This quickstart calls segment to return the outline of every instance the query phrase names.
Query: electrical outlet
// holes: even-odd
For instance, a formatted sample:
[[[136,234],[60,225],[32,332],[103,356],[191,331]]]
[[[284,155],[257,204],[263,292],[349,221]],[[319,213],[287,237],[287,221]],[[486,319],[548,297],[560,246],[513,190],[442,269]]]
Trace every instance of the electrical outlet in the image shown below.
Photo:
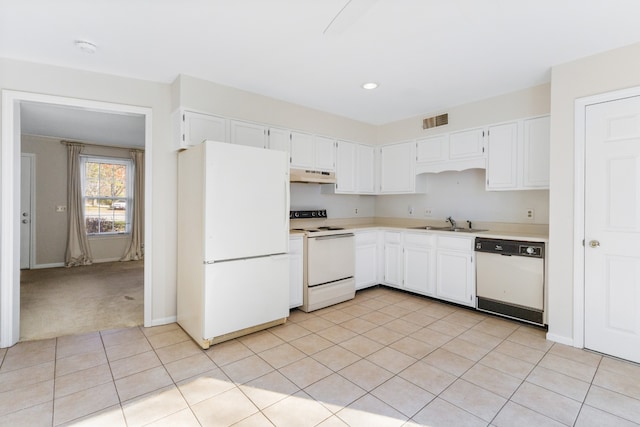
[[[56,212],[66,212],[67,208],[67,206],[63,206],[59,205],[57,206],[56,207]]]
[[[527,208],[526,211],[526,219],[530,220],[534,220],[535,218],[535,212],[533,208]]]
[[[408,207],[408,213],[409,215],[413,215],[413,207],[414,206],[410,205]]]
[[[425,208],[425,212],[424,213],[426,217],[431,217],[432,215],[432,208]]]
[[[355,208],[355,215],[358,215],[358,208]]]

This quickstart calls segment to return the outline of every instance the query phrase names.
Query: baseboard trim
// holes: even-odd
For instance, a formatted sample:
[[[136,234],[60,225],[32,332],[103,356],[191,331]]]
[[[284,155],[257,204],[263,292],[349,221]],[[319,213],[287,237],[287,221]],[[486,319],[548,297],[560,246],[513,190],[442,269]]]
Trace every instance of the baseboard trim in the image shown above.
[[[177,316],[168,316],[168,317],[156,319],[152,319],[152,320],[150,325],[145,325],[145,327],[148,327],[159,326],[177,322]]]
[[[66,266],[63,264],[65,263],[50,263],[48,264],[37,264],[31,267],[30,269],[38,269],[57,268]]]
[[[94,264],[101,263],[113,262],[120,261],[121,258],[119,257],[117,258],[109,258],[93,260],[93,262]]]
[[[570,346],[574,346],[574,340],[571,338],[555,334],[549,333],[546,334],[546,339],[552,341]]]

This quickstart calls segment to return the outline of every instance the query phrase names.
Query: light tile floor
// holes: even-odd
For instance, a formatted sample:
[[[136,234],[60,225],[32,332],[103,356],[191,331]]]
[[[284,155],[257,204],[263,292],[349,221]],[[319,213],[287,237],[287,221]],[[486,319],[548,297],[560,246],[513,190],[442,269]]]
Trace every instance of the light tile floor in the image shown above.
[[[93,426],[345,426],[565,426],[631,426],[640,423],[640,365],[546,341],[540,329],[386,288],[375,288],[359,292],[354,300],[311,313],[294,310],[286,324],[202,350],[175,324],[151,328],[129,328],[22,343],[0,351],[0,426],[88,425]]]

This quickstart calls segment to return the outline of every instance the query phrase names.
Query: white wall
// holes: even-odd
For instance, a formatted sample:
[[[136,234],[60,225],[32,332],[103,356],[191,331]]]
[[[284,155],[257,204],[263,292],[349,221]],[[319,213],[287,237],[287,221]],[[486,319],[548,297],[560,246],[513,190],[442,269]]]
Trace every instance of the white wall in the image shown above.
[[[550,163],[551,187],[550,191],[549,298],[549,334],[569,342],[574,339],[573,316],[573,277],[574,235],[573,211],[574,207],[574,102],[578,98],[630,87],[640,86],[640,43],[557,66],[552,69],[551,104],[551,159]]]
[[[359,122],[332,114],[308,108],[271,98],[187,76],[181,75],[174,81],[172,89],[175,96],[179,96],[179,102],[174,101],[173,108],[180,106],[196,111],[219,115],[224,117],[249,121],[266,124],[273,126],[330,136],[351,141],[374,144],[376,139],[376,127],[365,123]]]
[[[427,190],[426,194],[377,196],[375,214],[379,217],[397,217],[444,221],[446,217],[450,216],[466,227],[465,220],[489,222],[548,224],[549,214],[549,190],[511,191],[489,192],[485,191],[485,169],[471,169],[459,172],[444,172],[437,174],[426,174]],[[526,211],[529,207],[535,210],[535,220],[526,220]],[[427,208],[433,210],[430,218],[424,214]],[[409,215],[409,205],[413,208],[413,215]]]
[[[144,297],[151,298],[151,316],[154,323],[159,323],[176,314],[176,218],[177,156],[171,140],[172,131],[170,122],[171,90],[170,85],[65,68],[6,59],[0,59],[0,88],[13,90],[147,107],[152,108],[152,149],[153,205],[147,207],[153,210],[153,228],[145,230],[158,238],[152,240],[152,295]]]
[[[400,141],[435,135],[441,133],[462,130],[527,117],[548,114],[550,110],[550,84],[544,84],[538,86],[478,101],[433,112],[426,112],[422,115],[380,126],[377,130],[376,140],[378,144]],[[422,130],[423,118],[435,116],[444,113],[448,113],[449,123],[440,127]]]
[[[375,202],[376,196],[360,195],[346,195],[324,194],[321,190],[321,185],[315,184],[292,183],[290,188],[291,194],[291,210],[300,210],[327,209],[328,219],[343,218],[373,217],[375,214]],[[358,211],[357,215],[355,212],[356,208]]]

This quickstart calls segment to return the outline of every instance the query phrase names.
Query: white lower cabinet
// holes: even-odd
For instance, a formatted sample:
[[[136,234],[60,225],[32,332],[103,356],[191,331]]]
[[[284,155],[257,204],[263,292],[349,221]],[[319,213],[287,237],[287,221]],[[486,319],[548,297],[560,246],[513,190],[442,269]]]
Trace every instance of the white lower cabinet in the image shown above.
[[[437,238],[436,261],[436,297],[442,299],[464,305],[475,307],[475,285],[474,262],[475,254],[473,250],[474,237],[452,237],[439,235]]]
[[[475,307],[474,236],[453,236],[430,233],[383,231],[384,236],[382,240],[384,272],[383,284],[416,293],[468,306]]]
[[[383,282],[387,285],[395,287],[401,287],[403,278],[402,269],[403,264],[402,237],[402,233],[398,232],[384,231],[384,238],[383,248],[384,252],[384,275]]]
[[[304,263],[303,258],[304,254],[303,241],[303,236],[295,235],[297,236],[290,236],[289,247],[290,282],[289,303],[289,307],[293,308],[301,306],[303,303],[303,273]]]
[[[403,287],[407,290],[430,296],[435,295],[434,288],[435,273],[434,270],[434,250],[433,243],[435,236],[423,233],[404,233],[403,260]]]
[[[355,245],[356,249],[355,266],[355,284],[356,290],[363,289],[368,287],[377,285],[379,283],[378,276],[378,259],[379,249],[378,240],[379,232],[375,230],[355,233]]]

